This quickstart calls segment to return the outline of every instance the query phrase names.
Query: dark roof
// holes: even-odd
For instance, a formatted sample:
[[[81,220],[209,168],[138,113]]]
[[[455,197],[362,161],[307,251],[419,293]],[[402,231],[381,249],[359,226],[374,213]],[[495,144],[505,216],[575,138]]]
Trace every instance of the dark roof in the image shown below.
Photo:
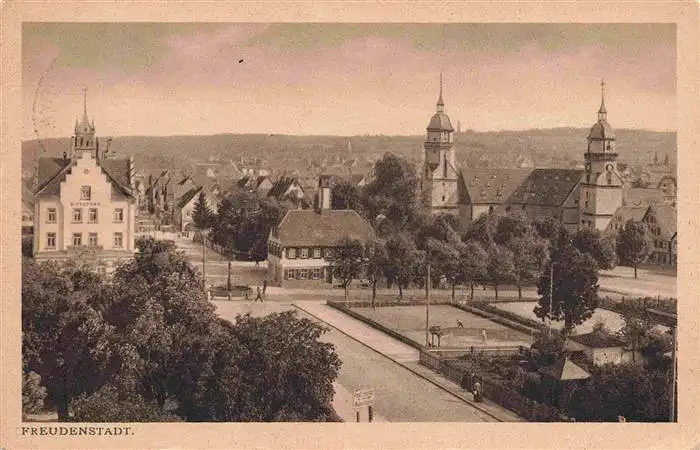
[[[507,200],[508,204],[524,204],[554,206],[560,206],[565,202],[569,195],[581,180],[583,171],[574,169],[534,169],[529,175],[515,190]]]
[[[326,210],[319,212],[312,210],[289,210],[277,227],[276,235],[282,244],[288,246],[336,246],[341,239],[348,237],[366,242],[374,238],[374,232],[370,224],[354,210]]]
[[[260,175],[262,176],[258,176],[255,181],[255,188],[258,189],[263,182],[269,178],[269,176],[265,175]]]
[[[640,207],[653,205],[663,202],[663,195],[655,188],[623,188],[623,206],[636,206]]]
[[[290,177],[282,177],[274,183],[272,187],[268,192],[267,196],[273,197],[279,199],[286,193],[290,186],[296,182],[296,178]]]
[[[621,347],[626,344],[620,339],[613,335],[594,331],[586,334],[568,336],[570,340],[579,344],[592,348],[600,348]]]
[[[631,219],[635,222],[640,222],[643,218],[649,207],[641,206],[621,206],[614,212],[613,220],[620,221],[624,223]]]
[[[645,216],[653,214],[654,218],[662,236],[670,238],[677,230],[677,212],[675,206],[664,204],[660,204],[656,205],[652,205],[647,212]]]
[[[455,131],[451,124],[451,122],[448,115],[443,112],[438,112],[433,115],[427,128],[428,131]]]
[[[477,204],[480,203],[491,203],[500,204],[505,202],[528,176],[532,173],[533,169],[473,169],[462,169],[460,173],[461,182],[460,193],[460,202]]]
[[[186,192],[184,195],[177,200],[177,206],[178,208],[182,208],[190,202],[194,196],[198,194],[202,189],[201,187],[195,187]]]
[[[577,380],[590,378],[591,375],[585,370],[574,363],[568,358],[561,358],[551,366],[544,367],[539,370],[540,373],[547,375],[557,380],[565,381],[568,380]]]
[[[38,171],[39,175],[36,196],[58,196],[60,193],[60,183],[65,180],[67,175],[75,164],[75,160],[59,158],[50,158],[45,157],[39,158],[38,165]],[[127,159],[108,159],[99,161],[98,164],[111,182],[122,193],[128,196],[132,195],[129,182],[130,178],[130,161]]]
[[[591,129],[589,134],[588,139],[593,139],[597,140],[610,139],[615,140],[615,134],[613,128],[603,119],[596,122]]]

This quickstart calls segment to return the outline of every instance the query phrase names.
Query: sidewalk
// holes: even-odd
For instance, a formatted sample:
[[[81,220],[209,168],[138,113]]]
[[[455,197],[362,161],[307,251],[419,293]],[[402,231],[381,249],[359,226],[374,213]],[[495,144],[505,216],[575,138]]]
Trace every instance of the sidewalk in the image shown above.
[[[463,389],[457,384],[419,363],[419,351],[392,338],[368,325],[324,304],[308,302],[295,302],[294,306],[324,322],[359,342],[388,358],[408,370],[448,392],[463,401],[503,422],[525,421],[520,416],[488,400],[475,404],[470,393]]]

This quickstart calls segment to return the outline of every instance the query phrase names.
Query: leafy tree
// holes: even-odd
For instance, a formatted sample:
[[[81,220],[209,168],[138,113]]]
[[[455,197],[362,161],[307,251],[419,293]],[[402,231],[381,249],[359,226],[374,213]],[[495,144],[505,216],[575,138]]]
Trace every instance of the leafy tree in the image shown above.
[[[92,392],[102,384],[113,359],[113,354],[109,345],[114,329],[103,320],[100,312],[91,306],[90,297],[100,291],[99,287],[84,282],[90,278],[80,269],[70,268],[62,269],[57,265],[49,262],[39,264],[29,258],[23,262],[22,303],[23,355],[26,359],[26,369],[39,375],[47,389],[48,399],[57,405],[59,420],[66,420],[68,416],[68,405],[73,398],[85,392]],[[89,285],[89,290],[79,288]]]
[[[522,299],[522,286],[532,283],[538,280],[542,273],[542,270],[548,257],[548,242],[540,238],[534,233],[529,233],[517,238],[513,238],[507,243],[507,247],[513,254],[514,273],[514,278],[516,282],[518,291],[518,298]]]
[[[41,376],[35,372],[27,370],[27,365],[26,358],[23,354],[22,387],[22,410],[23,418],[27,414],[31,414],[36,413],[42,410],[44,406],[44,402],[47,396],[47,389],[41,383]]]
[[[580,252],[590,254],[596,262],[599,270],[611,269],[615,267],[617,257],[615,240],[613,236],[607,234],[603,234],[597,229],[584,228],[578,231],[573,237],[573,244]]]
[[[462,279],[463,272],[460,263],[460,250],[459,246],[453,246],[446,242],[432,238],[428,238],[426,245],[427,257],[431,264],[431,272],[433,267],[435,268],[434,277],[438,279],[443,276],[449,281],[451,288],[451,298],[454,303],[455,297],[455,287]]]
[[[637,265],[644,262],[652,251],[652,240],[646,224],[639,222],[635,222],[630,218],[621,231],[618,240],[618,254],[621,261],[633,265],[635,280],[637,277]]]
[[[376,290],[377,280],[384,272],[389,263],[386,248],[386,243],[381,239],[378,238],[366,244],[367,265],[366,269],[372,283],[372,308],[375,307]]]
[[[240,345],[241,351],[228,356],[235,359],[235,364],[228,364],[222,373],[226,375],[221,382],[237,380],[225,391],[215,389],[212,393],[223,396],[222,400],[238,405],[222,416],[218,420],[251,421],[327,421],[333,418],[332,402],[334,391],[332,383],[337,377],[341,364],[332,344],[319,341],[320,336],[328,330],[310,319],[297,317],[294,310],[258,318],[247,315],[237,317],[235,324],[229,328],[230,334]],[[212,381],[218,381],[218,370],[214,370]],[[238,368],[238,372],[231,372],[231,368]]]
[[[417,267],[419,264],[417,249],[415,243],[410,235],[406,233],[399,233],[389,237],[386,242],[386,252],[388,259],[388,263],[385,267],[385,275],[388,280],[396,281],[399,291],[399,298],[403,298],[403,288],[406,288],[411,280],[415,278]]]
[[[83,394],[71,402],[71,408],[73,412],[73,420],[77,422],[101,422],[105,423],[116,422],[167,422],[182,421],[180,417],[171,412],[166,412],[153,401],[148,401],[142,396],[136,393],[122,390],[113,384],[109,383],[104,385],[98,390],[90,395]]]
[[[638,350],[646,347],[649,342],[649,333],[652,329],[654,325],[645,312],[640,308],[639,310],[627,309],[623,315],[625,325],[618,332],[619,337],[631,347],[633,362],[636,362],[636,354]]]
[[[534,228],[540,237],[549,241],[553,244],[558,236],[560,228],[562,228],[561,222],[555,218],[551,216],[545,216],[544,218],[535,220],[533,223]]]
[[[470,300],[473,301],[474,295],[474,284],[478,281],[484,280],[487,276],[487,266],[489,259],[489,255],[477,240],[469,240],[459,248],[459,266],[461,270],[460,277],[463,283],[468,283],[470,287]]]
[[[348,180],[340,180],[331,188],[331,209],[351,209],[360,212],[361,208],[361,193],[359,188]]]
[[[198,199],[195,203],[192,215],[195,227],[200,230],[205,230],[211,227],[213,217],[213,213],[207,203],[206,198],[204,191],[200,191]]]
[[[485,248],[489,248],[493,242],[493,236],[495,232],[495,220],[490,216],[484,213],[482,214],[476,219],[470,223],[465,233],[462,237],[462,241],[466,242],[467,241],[472,240],[476,241]]]
[[[486,270],[488,280],[493,284],[495,293],[495,298],[498,299],[498,285],[512,282],[515,278],[515,273],[516,269],[514,263],[514,255],[508,248],[493,243],[487,250],[488,256],[488,260]]]
[[[364,270],[367,260],[363,243],[356,239],[346,237],[341,240],[336,248],[330,261],[334,278],[340,279],[345,293],[345,299],[348,300],[348,291],[350,283],[355,279],[359,278]]]
[[[540,298],[534,310],[535,315],[544,320],[545,316],[551,320],[564,320],[564,334],[568,333],[577,325],[590,318],[598,305],[598,279],[595,259],[588,254],[583,254],[569,243],[565,248],[556,250],[546,269],[540,278],[538,285],[538,292]],[[554,290],[550,298],[550,280]],[[550,301],[553,306],[550,312]]]
[[[513,240],[520,239],[527,235],[532,233],[532,227],[529,222],[527,217],[524,212],[518,210],[512,211],[505,215],[497,216],[492,219],[496,225],[493,228],[492,235],[493,239],[496,244],[505,246]]]
[[[556,333],[551,334],[541,332],[536,338],[531,347],[533,351],[533,362],[535,367],[541,367],[553,364],[561,358],[566,356],[565,345],[566,338],[562,334]]]
[[[418,185],[419,181],[412,164],[402,157],[388,153],[375,163],[373,180],[364,187],[364,203],[369,216],[372,221],[380,215],[385,218],[386,224],[379,228],[378,232],[385,230],[389,232],[403,232],[415,218],[418,213]]]

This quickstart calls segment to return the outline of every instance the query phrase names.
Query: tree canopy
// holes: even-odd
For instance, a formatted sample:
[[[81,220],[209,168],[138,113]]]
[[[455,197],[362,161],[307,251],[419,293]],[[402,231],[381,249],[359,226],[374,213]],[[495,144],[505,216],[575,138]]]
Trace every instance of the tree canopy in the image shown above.
[[[634,269],[634,277],[637,278],[637,268],[639,264],[644,262],[653,250],[651,237],[646,224],[639,222],[634,222],[631,218],[625,224],[619,235],[617,249],[619,257],[622,263],[631,264]]]

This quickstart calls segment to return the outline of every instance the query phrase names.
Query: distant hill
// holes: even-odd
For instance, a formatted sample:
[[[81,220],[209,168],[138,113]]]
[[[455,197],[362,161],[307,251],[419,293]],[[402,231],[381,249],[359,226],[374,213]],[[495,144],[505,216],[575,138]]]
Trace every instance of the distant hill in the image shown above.
[[[195,163],[215,158],[255,164],[272,169],[276,173],[287,171],[309,172],[309,167],[354,159],[356,163],[354,170],[363,170],[384,153],[393,152],[418,163],[422,158],[424,136],[306,136],[243,134],[221,134],[204,136],[172,136],[164,137],[136,136],[114,137],[109,150],[116,156],[127,157],[133,154],[137,167],[144,172],[166,169],[182,169],[186,171]],[[478,132],[468,131],[455,134],[455,147],[458,164],[465,166],[498,167],[513,167],[520,156],[529,157],[536,167],[569,167],[582,162],[588,129],[576,128],[558,128],[521,131]],[[667,153],[671,163],[675,165],[677,152],[676,133],[622,129],[617,131],[617,147],[621,161],[636,167],[650,163],[656,151],[662,161]],[[31,173],[34,155],[38,150],[42,155],[58,157],[69,150],[69,138],[58,138],[22,142],[22,168],[25,176]],[[101,138],[102,149],[106,143],[106,138]]]

